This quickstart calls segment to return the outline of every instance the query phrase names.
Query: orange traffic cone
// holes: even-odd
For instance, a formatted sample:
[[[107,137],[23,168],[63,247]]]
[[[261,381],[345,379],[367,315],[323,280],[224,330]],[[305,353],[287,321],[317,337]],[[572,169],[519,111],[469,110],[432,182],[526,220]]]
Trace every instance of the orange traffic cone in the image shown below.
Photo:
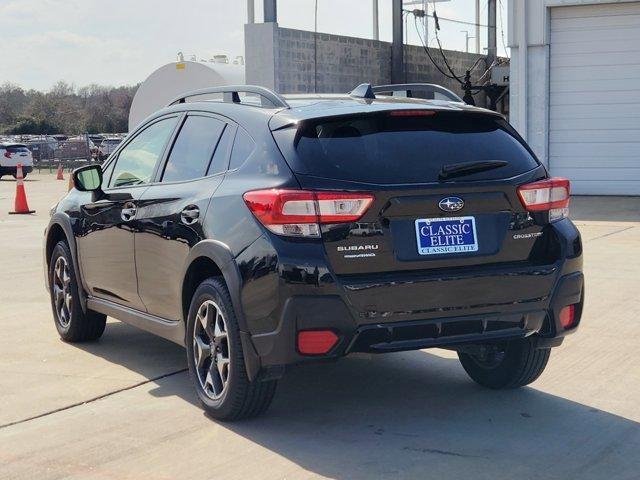
[[[23,174],[22,169],[22,164],[18,163],[16,169],[16,188],[15,207],[15,211],[8,212],[11,214],[28,214],[35,213],[35,210],[30,210],[28,206],[24,186]]]
[[[57,180],[64,180],[62,164],[60,163],[59,163],[57,171]]]

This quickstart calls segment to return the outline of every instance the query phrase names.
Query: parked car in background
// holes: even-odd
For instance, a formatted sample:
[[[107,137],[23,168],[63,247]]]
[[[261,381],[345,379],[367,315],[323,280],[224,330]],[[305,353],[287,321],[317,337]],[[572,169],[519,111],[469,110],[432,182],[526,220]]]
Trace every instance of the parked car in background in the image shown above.
[[[44,137],[32,138],[23,143],[31,150],[34,162],[48,161],[54,159],[56,150],[59,148],[59,142],[52,137]]]
[[[85,136],[81,136],[77,137],[73,137],[61,142],[60,147],[56,152],[55,158],[61,161],[65,160],[68,161],[89,160],[91,156],[90,144],[87,140]]]
[[[22,164],[22,169],[24,178],[33,170],[33,157],[31,152],[26,145],[18,143],[0,143],[0,178],[5,175],[11,175],[16,177],[17,165],[18,163]]]
[[[118,137],[106,137],[102,142],[99,147],[98,152],[98,158],[101,160],[108,158],[111,153],[115,150],[122,141],[122,138]]]

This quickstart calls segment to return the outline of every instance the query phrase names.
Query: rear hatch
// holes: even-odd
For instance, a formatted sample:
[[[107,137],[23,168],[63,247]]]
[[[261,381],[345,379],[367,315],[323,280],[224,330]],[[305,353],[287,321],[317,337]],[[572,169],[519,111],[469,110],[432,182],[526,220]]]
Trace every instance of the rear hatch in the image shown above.
[[[10,144],[3,147],[3,154],[0,165],[8,167],[15,167],[19,163],[25,166],[33,166],[33,161],[31,152],[25,145],[19,144]]]
[[[546,171],[511,127],[500,116],[476,112],[413,110],[406,109],[307,120],[294,126],[274,131],[274,137],[303,189],[362,192],[373,194],[375,200],[357,222],[322,226],[322,237],[330,265],[354,306],[362,313],[395,317],[399,314],[423,314],[481,306],[491,309],[498,305],[540,301],[549,294],[555,275],[554,263],[553,230],[526,211],[518,196],[517,187],[546,177]],[[424,282],[431,284],[429,290],[424,289]],[[533,277],[536,286],[528,285]]]

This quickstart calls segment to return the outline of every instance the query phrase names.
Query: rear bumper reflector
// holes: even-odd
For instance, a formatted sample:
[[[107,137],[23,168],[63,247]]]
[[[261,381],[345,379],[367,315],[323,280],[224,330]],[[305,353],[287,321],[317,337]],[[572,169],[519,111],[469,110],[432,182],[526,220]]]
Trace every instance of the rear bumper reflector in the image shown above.
[[[304,355],[322,355],[327,353],[338,343],[338,337],[332,330],[319,330],[315,331],[303,331],[298,333],[298,351]]]

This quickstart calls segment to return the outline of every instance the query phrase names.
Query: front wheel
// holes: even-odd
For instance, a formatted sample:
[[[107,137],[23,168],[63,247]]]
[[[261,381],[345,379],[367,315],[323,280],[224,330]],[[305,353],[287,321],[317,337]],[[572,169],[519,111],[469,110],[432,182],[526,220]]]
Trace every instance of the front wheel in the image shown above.
[[[50,259],[49,272],[49,278],[51,302],[56,329],[63,340],[69,342],[79,342],[96,340],[103,334],[106,323],[106,316],[88,309],[84,312],[81,306],[77,281],[73,265],[73,258],[69,247],[65,241],[60,241],[55,245]]]
[[[464,369],[472,380],[483,386],[494,389],[505,389],[522,387],[535,381],[543,372],[550,356],[550,348],[538,349],[534,338],[525,338],[492,345],[484,345],[472,353],[458,352],[459,359]]]
[[[221,278],[215,277],[203,281],[197,289],[192,299],[187,320],[187,357],[190,376],[197,395],[205,410],[214,418],[221,420],[236,420],[256,416],[264,412],[270,404],[275,393],[276,381],[249,381],[246,371],[239,329],[227,287]]]

